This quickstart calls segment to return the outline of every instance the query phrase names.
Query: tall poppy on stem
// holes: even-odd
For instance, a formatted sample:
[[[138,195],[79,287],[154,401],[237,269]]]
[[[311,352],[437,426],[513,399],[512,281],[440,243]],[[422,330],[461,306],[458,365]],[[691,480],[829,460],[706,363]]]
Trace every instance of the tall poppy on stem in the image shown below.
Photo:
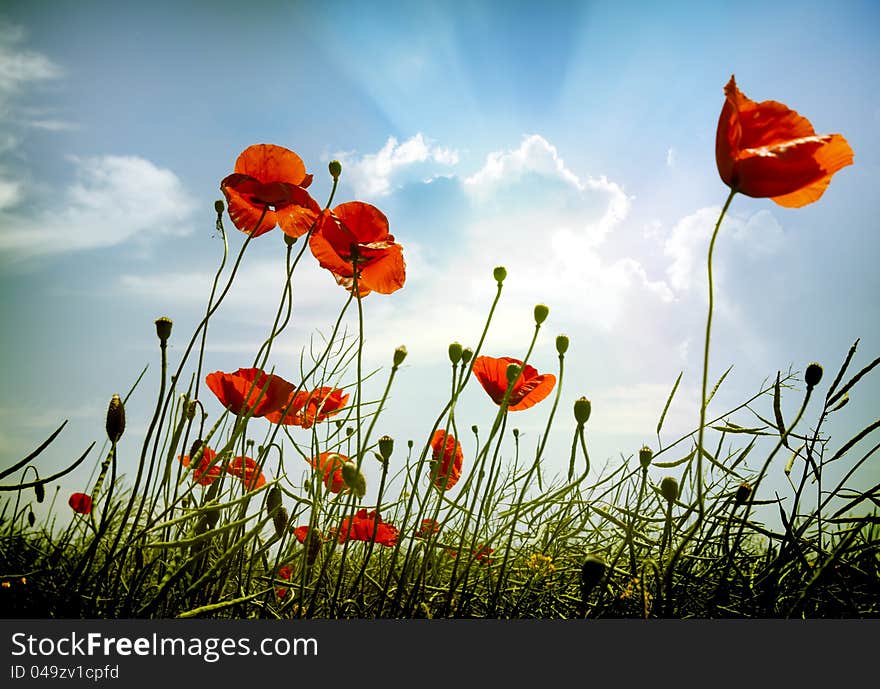
[[[233,173],[222,180],[220,187],[227,200],[230,217],[237,228],[256,237],[270,231],[278,224],[286,234],[295,238],[306,234],[320,213],[320,207],[305,190],[312,183],[312,175],[306,173],[305,166],[301,158],[291,150],[273,144],[257,144],[248,147],[238,156]]]
[[[210,485],[222,474],[222,467],[220,462],[215,462],[216,452],[209,447],[205,447],[198,464],[193,470],[193,480],[197,483],[204,486]],[[178,457],[184,467],[189,467],[191,463],[191,459],[189,455],[184,455]],[[194,446],[197,452],[198,446]]]
[[[71,508],[77,513],[86,515],[91,513],[92,509],[92,499],[90,495],[80,492],[72,494],[69,499],[68,502]]]
[[[535,368],[529,365],[522,366],[523,361],[510,357],[497,357],[481,356],[475,359],[472,371],[484,389],[496,404],[501,404],[508,386],[507,370],[512,363],[522,369],[513,385],[508,401],[508,411],[515,411],[527,409],[546,398],[552,391],[556,382],[555,374],[539,374]]]
[[[758,102],[750,100],[737,87],[734,75],[724,88],[726,99],[719,118],[716,140],[716,162],[721,179],[734,191],[753,197],[767,197],[783,207],[800,207],[816,201],[821,197],[836,172],[853,163],[854,154],[846,139],[841,134],[817,135],[810,121],[785,105],[773,100]]]
[[[448,490],[454,487],[460,478],[463,461],[463,454],[461,445],[453,435],[446,433],[442,430],[437,430],[434,434],[430,443],[432,448],[431,475],[433,485],[439,490]]]
[[[281,409],[286,404],[296,387],[279,376],[266,374],[257,367],[247,369],[238,369],[234,374],[217,371],[206,376],[206,383],[224,407],[228,407],[236,415],[246,414],[253,407],[252,417],[261,417]]]
[[[405,264],[401,247],[389,232],[389,224],[385,215],[377,208],[367,203],[355,201],[338,205],[331,211],[323,211],[309,240],[310,249],[322,267],[329,270],[339,284],[350,290],[354,289],[354,278],[356,265],[359,296],[363,297],[373,291],[387,295],[403,287],[405,280]]]

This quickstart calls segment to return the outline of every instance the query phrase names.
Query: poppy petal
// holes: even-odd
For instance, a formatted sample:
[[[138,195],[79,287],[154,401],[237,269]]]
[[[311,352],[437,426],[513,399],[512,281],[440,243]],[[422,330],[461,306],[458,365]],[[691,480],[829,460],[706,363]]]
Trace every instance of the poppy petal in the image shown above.
[[[271,144],[256,144],[248,147],[241,153],[236,161],[234,171],[254,178],[263,182],[272,181],[281,181],[304,187],[309,185],[303,183],[308,176],[310,181],[311,175],[307,175],[303,160],[294,152],[283,147]]]
[[[388,237],[389,224],[386,216],[376,207],[364,202],[354,201],[338,205],[333,210],[334,214],[353,235],[357,243],[367,244],[383,240]]]
[[[526,409],[531,407],[543,400],[551,393],[554,388],[556,381],[555,375],[547,373],[539,375],[524,383],[519,390],[522,394],[521,399],[507,408],[511,411],[517,411]]]
[[[382,294],[389,294],[403,287],[405,282],[405,264],[401,245],[393,244],[385,251],[383,256],[369,263],[362,268],[359,280],[365,287]]]
[[[229,215],[236,228],[255,237],[261,236],[273,229],[277,224],[277,219],[273,210],[266,210],[264,215],[263,206],[257,206],[250,200],[250,195],[237,190],[236,185],[246,181],[235,175],[230,175],[221,182],[221,188],[227,201]]]

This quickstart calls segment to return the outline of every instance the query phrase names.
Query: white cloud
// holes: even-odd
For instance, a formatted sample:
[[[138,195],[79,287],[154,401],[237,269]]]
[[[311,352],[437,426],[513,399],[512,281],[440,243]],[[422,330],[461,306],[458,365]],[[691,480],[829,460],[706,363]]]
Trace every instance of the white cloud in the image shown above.
[[[24,257],[114,246],[130,240],[146,241],[153,237],[165,235],[179,236],[191,232],[190,218],[195,205],[174,173],[140,157],[132,156],[104,156],[70,159],[76,167],[76,181],[61,194],[56,202],[33,214],[0,213],[0,250]]]
[[[389,137],[385,144],[378,152],[359,156],[350,152],[340,152],[334,156],[343,163],[344,179],[353,186],[356,197],[369,199],[388,195],[396,187],[406,182],[418,180],[425,181],[437,176],[436,166],[448,168],[457,165],[459,161],[458,152],[452,149],[435,146],[420,132],[401,143],[394,137]]]
[[[20,26],[0,25],[0,104],[9,96],[17,92],[30,83],[57,79],[63,75],[63,70],[47,56],[34,51],[23,50],[19,47],[26,37],[24,30]]]
[[[15,182],[0,179],[0,212],[15,205],[19,200],[21,192],[21,185]]]
[[[666,160],[666,165],[671,168],[675,167],[677,160],[677,152],[675,148],[671,147],[667,149]]]

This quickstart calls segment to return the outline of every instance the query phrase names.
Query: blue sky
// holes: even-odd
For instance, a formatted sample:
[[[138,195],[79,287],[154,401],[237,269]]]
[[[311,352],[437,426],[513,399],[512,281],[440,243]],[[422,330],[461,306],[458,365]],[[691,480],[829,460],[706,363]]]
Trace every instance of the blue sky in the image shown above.
[[[316,178],[311,190],[320,204],[329,192],[328,160],[341,159],[345,168],[336,201],[367,200],[384,210],[407,261],[407,287],[393,295],[366,298],[366,363],[387,369],[394,346],[405,343],[410,353],[376,431],[421,444],[445,400],[448,342],[475,345],[494,291],[493,266],[507,265],[509,276],[485,354],[523,356],[531,333],[533,304],[545,302],[551,311],[531,361],[540,371],[555,371],[554,337],[565,332],[571,340],[560,412],[546,462],[548,473],[565,470],[572,401],[585,394],[594,404],[588,432],[594,464],[614,463],[655,441],[654,428],[674,379],[685,372],[663,436],[669,442],[696,424],[706,297],[704,259],[710,232],[727,192],[716,171],[713,142],[725,84],[732,73],[747,97],[780,100],[809,118],[819,133],[844,133],[855,152],[855,164],[838,173],[818,204],[786,210],[767,200],[736,196],[718,242],[712,373],[735,366],[712,406],[719,413],[745,400],[778,371],[820,361],[830,381],[855,338],[861,339],[853,371],[875,358],[880,347],[876,179],[880,173],[878,7],[873,3],[523,3],[17,2],[0,8],[0,316],[0,464],[8,465],[36,447],[63,419],[71,419],[61,438],[36,464],[45,474],[103,436],[103,416],[111,394],[126,391],[146,364],[151,369],[131,400],[121,458],[132,469],[158,386],[154,318],[173,318],[172,364],[200,318],[222,248],[213,228],[213,203],[238,154],[251,143],[274,143],[296,150]],[[205,371],[248,367],[271,322],[282,286],[283,244],[277,230],[249,246],[241,278],[211,325]],[[293,380],[300,349],[317,329],[327,330],[346,297],[326,272],[307,259],[295,275],[295,321],[276,345],[271,363]],[[838,444],[876,418],[879,385],[868,378],[830,426]],[[489,427],[495,409],[475,383],[462,399],[458,427]],[[510,417],[532,448],[546,422],[549,404]],[[62,482],[65,489],[85,489],[90,469],[83,467]],[[226,222],[233,252],[245,237]],[[880,478],[876,464],[859,478],[872,485]],[[800,396],[791,392],[783,408],[792,417]],[[221,411],[215,399],[203,398],[213,419]]]

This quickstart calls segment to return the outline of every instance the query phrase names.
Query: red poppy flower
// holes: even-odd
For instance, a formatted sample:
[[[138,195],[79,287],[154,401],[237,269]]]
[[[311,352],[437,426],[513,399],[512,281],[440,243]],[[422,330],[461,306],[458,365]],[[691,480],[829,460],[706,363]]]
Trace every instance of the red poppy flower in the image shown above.
[[[533,366],[526,365],[515,382],[508,400],[508,411],[515,411],[527,409],[546,398],[555,387],[556,377],[552,374],[539,374]],[[511,363],[522,367],[522,361],[511,357],[494,358],[487,356],[481,356],[474,359],[473,372],[482,386],[496,404],[501,404],[508,385],[507,368]]]
[[[324,452],[319,454],[318,458],[312,458],[310,462],[313,468],[322,472],[324,485],[333,493],[338,493],[343,489],[345,485],[342,473],[342,467],[344,463],[348,461],[348,457],[338,453],[328,452]]]
[[[426,518],[421,521],[420,528],[416,530],[415,535],[418,538],[427,538],[429,535],[438,533],[442,525],[430,518]]]
[[[93,504],[91,496],[87,494],[78,492],[71,495],[68,502],[71,508],[76,512],[80,514],[91,514]]]
[[[254,490],[263,486],[266,482],[265,476],[260,472],[259,467],[256,461],[249,457],[243,456],[238,456],[229,462],[226,468],[227,472],[241,479],[247,490]]]
[[[201,485],[210,485],[221,475],[222,471],[221,463],[214,461],[217,453],[208,447],[204,447],[198,466],[193,469],[193,480]],[[184,467],[189,467],[191,460],[190,455],[178,456]]]
[[[405,279],[405,265],[401,246],[395,243],[393,235],[389,234],[388,218],[377,208],[364,202],[355,201],[341,204],[330,211],[323,211],[309,240],[310,248],[322,267],[329,269],[338,282],[349,290],[353,290],[353,261],[358,265],[358,285],[360,296],[365,296],[373,291],[388,295],[404,286]]]
[[[278,569],[276,576],[286,581],[290,580],[294,570],[288,565],[284,565]],[[287,587],[280,587],[276,589],[276,593],[279,599],[285,598],[288,592]]]
[[[306,174],[304,162],[296,153],[280,146],[268,144],[257,144],[249,147],[240,154],[235,164],[234,173],[222,179],[220,187],[226,198],[230,217],[237,228],[256,237],[270,231],[278,224],[287,235],[298,237],[306,234],[320,213],[320,207],[305,190],[311,183],[312,175]]]
[[[373,540],[373,533],[375,529],[375,542],[381,545],[392,547],[398,542],[398,529],[392,525],[382,522],[381,518],[373,511],[367,513],[366,509],[360,509],[351,520],[347,517],[342,520],[339,536],[339,542],[344,543],[347,537],[354,540],[369,541]]]
[[[271,422],[286,425],[296,425],[306,429],[310,428],[315,423],[323,421],[339,412],[347,403],[349,396],[341,389],[329,387],[321,387],[311,391],[299,391],[293,397],[293,401],[291,405],[290,400],[277,411],[267,414],[265,418]],[[283,414],[286,407],[287,413]]]
[[[206,376],[206,383],[224,407],[228,407],[235,415],[244,415],[253,406],[253,417],[264,416],[280,409],[285,405],[296,387],[277,375],[268,375],[256,368],[240,369],[234,373],[226,373],[217,371]]]
[[[732,75],[725,89],[726,100],[720,115],[716,139],[716,160],[721,179],[734,190],[752,197],[768,197],[783,207],[800,207],[819,200],[836,171],[853,163],[853,152],[845,138],[841,134],[817,135],[810,121],[781,103],[774,101],[754,102],[741,94]]]
[[[495,550],[487,545],[483,544],[473,551],[474,558],[481,563],[491,563],[490,555]]]
[[[434,433],[431,443],[432,450],[431,471],[431,476],[434,486],[441,490],[448,490],[455,486],[461,475],[463,456],[461,445],[452,434],[447,434],[442,430],[438,430]]]

